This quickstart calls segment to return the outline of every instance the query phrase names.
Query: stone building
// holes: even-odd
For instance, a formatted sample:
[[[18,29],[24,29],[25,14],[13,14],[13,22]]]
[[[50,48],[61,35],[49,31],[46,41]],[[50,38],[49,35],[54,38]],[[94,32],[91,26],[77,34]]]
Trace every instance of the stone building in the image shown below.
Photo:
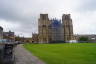
[[[62,23],[64,31],[64,41],[67,42],[70,40],[73,40],[74,36],[73,38],[73,27],[72,20],[70,16],[70,14],[64,14],[62,17]]]
[[[32,43],[38,43],[38,34],[32,34]]]
[[[40,17],[38,21],[38,33],[39,31],[38,37],[39,43],[45,43],[58,42],[62,41],[63,42],[67,42],[73,39],[73,27],[72,20],[70,16],[70,14],[63,14],[62,19],[62,21],[57,19],[54,19],[50,20],[48,16],[48,14],[40,14]]]
[[[32,37],[25,37],[24,36],[23,41],[21,40],[23,43],[32,43],[33,39],[32,41]],[[22,39],[22,38],[21,37],[21,39]]]
[[[80,41],[79,42],[80,38],[84,37],[89,39],[88,40],[87,42],[93,43],[92,42],[96,43],[96,34],[76,34],[74,35],[76,39],[76,41],[77,39],[79,43]],[[81,40],[81,42],[82,42],[82,41]],[[84,43],[85,43],[85,42],[84,41]]]
[[[15,33],[10,31],[8,32],[3,32],[3,39],[7,39],[10,43],[10,41],[13,42],[15,41]]]
[[[51,22],[48,17],[48,14],[40,14],[40,19],[38,21],[38,27],[39,31],[38,29],[39,35],[39,43],[46,43],[44,42],[48,43],[50,38],[48,37],[50,37],[49,32],[49,26],[51,23]]]
[[[0,39],[3,39],[3,29],[0,25]]]

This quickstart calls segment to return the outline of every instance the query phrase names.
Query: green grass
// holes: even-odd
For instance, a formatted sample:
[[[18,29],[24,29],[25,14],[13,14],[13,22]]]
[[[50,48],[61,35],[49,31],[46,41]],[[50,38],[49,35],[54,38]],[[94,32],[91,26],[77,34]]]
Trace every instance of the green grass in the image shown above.
[[[31,54],[33,54],[48,64],[96,64],[96,43],[78,43],[74,44],[25,44],[24,47],[31,52],[33,53]]]

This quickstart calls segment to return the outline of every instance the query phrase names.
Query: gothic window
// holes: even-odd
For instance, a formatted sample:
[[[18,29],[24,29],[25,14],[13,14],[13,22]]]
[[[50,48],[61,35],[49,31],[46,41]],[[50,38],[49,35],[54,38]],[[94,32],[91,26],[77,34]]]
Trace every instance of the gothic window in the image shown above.
[[[47,16],[46,15],[42,15],[42,20],[46,20],[47,18]]]
[[[50,24],[49,26],[47,27],[51,29],[52,28]]]
[[[46,25],[42,25],[42,27],[46,27]]]
[[[47,39],[45,38],[42,39],[45,41],[47,41]]]
[[[45,16],[43,14],[42,17],[43,21],[45,18]]]

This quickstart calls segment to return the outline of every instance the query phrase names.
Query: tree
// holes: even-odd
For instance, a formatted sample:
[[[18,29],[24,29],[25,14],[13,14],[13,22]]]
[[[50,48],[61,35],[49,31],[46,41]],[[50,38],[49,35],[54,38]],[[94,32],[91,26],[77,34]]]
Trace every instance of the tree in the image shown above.
[[[83,36],[79,38],[79,41],[88,41],[89,40],[88,37],[85,37]]]

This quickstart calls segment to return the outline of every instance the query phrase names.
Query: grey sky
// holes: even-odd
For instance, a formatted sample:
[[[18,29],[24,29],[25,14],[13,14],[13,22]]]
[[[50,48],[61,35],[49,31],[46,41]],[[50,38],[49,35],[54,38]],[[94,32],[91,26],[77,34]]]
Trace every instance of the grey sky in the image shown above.
[[[4,32],[5,31],[11,30],[16,32],[16,35],[20,35],[24,36],[22,34],[27,37],[32,35],[32,32],[36,32],[36,34],[38,30],[37,27],[38,27],[37,23],[39,16],[40,13],[48,13],[50,18],[52,18],[56,17],[60,19],[61,19],[62,14],[70,13],[72,16],[74,28],[74,33],[77,34],[96,34],[96,29],[95,31],[96,25],[95,26],[96,22],[96,0],[0,0],[0,25],[4,28]]]

